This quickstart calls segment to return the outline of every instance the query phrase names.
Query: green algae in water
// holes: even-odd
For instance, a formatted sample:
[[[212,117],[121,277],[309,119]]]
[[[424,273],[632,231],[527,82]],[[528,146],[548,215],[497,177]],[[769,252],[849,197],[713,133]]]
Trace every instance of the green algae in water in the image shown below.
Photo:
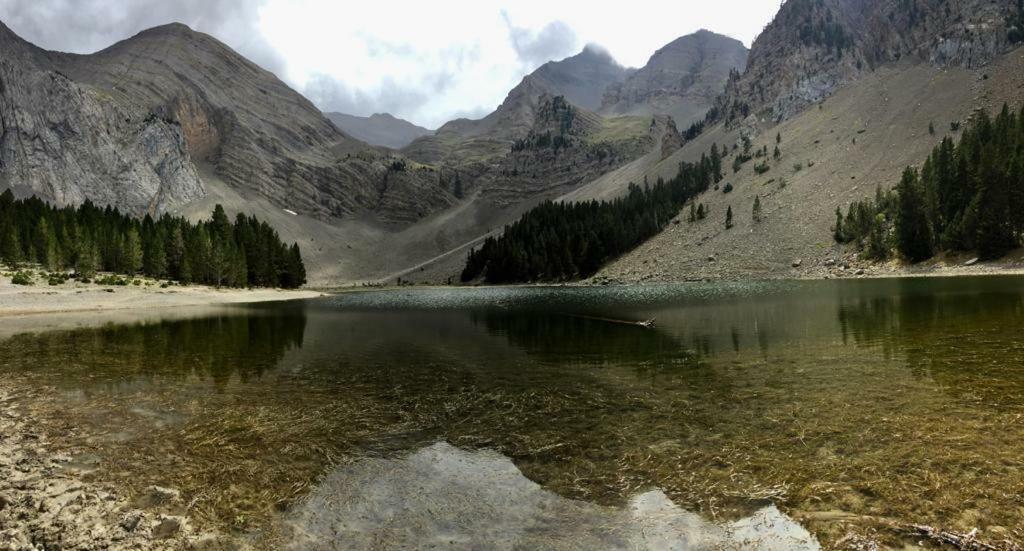
[[[99,460],[89,476],[125,484],[133,492],[153,484],[181,488],[198,521],[273,542],[275,521],[300,505],[326,474],[368,458],[402,457],[443,440],[464,450],[489,449],[508,457],[527,478],[563,497],[614,508],[656,488],[682,508],[725,523],[772,504],[799,519],[827,545],[853,532],[899,545],[899,534],[881,531],[874,519],[939,525],[963,533],[977,527],[986,540],[1024,539],[1024,282],[1015,277],[837,282],[722,284],[609,288],[444,289],[357,293],[304,303],[228,309],[191,318],[17,335],[0,341],[0,370],[5,378],[35,396],[22,398],[47,428],[63,435],[68,448]],[[657,319],[653,329],[605,321]]]

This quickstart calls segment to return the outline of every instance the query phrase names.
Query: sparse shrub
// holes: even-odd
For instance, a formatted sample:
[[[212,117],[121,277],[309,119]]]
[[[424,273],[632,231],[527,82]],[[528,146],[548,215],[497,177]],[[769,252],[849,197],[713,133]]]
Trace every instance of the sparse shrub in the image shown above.
[[[115,275],[108,275],[96,279],[96,283],[99,285],[106,285],[125,286],[129,283],[127,279],[119,277]]]
[[[32,276],[29,272],[19,271],[13,275],[12,280],[12,284],[25,286],[29,286],[34,285],[34,282]]]
[[[794,173],[799,172],[803,169],[803,164],[801,163],[795,163],[793,166],[793,171]]]
[[[754,165],[754,170],[756,174],[761,175],[769,171],[770,166],[766,161],[762,161],[762,162]]]
[[[733,191],[733,187],[731,183],[726,183],[723,189],[723,193],[727,194]]]

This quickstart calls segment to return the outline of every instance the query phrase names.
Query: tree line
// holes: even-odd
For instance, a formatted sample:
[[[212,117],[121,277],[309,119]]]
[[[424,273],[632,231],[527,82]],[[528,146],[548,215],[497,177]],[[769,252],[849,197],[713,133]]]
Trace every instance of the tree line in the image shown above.
[[[659,232],[677,215],[686,203],[722,179],[720,153],[715,145],[712,156],[704,155],[695,163],[681,162],[677,175],[667,182],[659,178],[653,186],[630,184],[626,196],[610,201],[566,202],[546,202],[525,213],[519,220],[508,226],[500,237],[488,237],[480,248],[471,250],[460,279],[465,283],[482,277],[488,283],[507,283],[545,281],[564,281],[591,276],[608,261],[632,249]]]
[[[939,251],[976,251],[981,259],[995,259],[1021,244],[1024,233],[1024,109],[1014,114],[1006,104],[994,119],[984,111],[977,112],[964,128],[960,142],[956,144],[947,136],[935,147],[920,169],[908,166],[893,192],[877,192],[875,200],[851,203],[845,218],[837,208],[834,236],[838,242],[855,242],[872,257],[882,259],[895,251],[909,261],[916,262],[929,258]]]
[[[101,208],[87,200],[78,207],[57,207],[35,197],[18,200],[7,190],[0,195],[0,260],[15,270],[23,263],[36,263],[51,271],[73,271],[78,279],[89,280],[100,271],[132,276],[141,275],[188,284],[193,283],[234,287],[272,287],[297,288],[306,283],[306,273],[298,244],[286,245],[272,227],[252,216],[238,215],[232,224],[221,205],[216,205],[210,220],[193,223],[184,218],[165,214],[156,219],[146,215],[142,220],[124,214],[109,206]]]

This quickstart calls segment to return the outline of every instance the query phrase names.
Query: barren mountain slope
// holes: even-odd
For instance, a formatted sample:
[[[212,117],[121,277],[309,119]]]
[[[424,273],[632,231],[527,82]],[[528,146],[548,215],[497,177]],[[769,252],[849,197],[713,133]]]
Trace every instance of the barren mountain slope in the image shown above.
[[[1024,49],[1017,49],[976,71],[960,68],[938,69],[926,64],[907,62],[885,66],[844,87],[827,100],[760,134],[754,139],[753,150],[768,146],[770,171],[758,176],[752,168],[758,159],[747,162],[736,175],[729,168],[720,190],[708,192],[696,199],[711,211],[706,220],[690,223],[685,210],[677,217],[679,221],[646,243],[605,267],[594,279],[628,281],[676,281],[689,279],[788,276],[821,270],[828,259],[839,259],[840,250],[830,238],[836,208],[873,195],[877,186],[893,187],[906,165],[919,165],[942,136],[952,134],[951,121],[963,121],[978,107],[998,108],[1004,101],[1019,106],[1024,99]],[[735,144],[737,130],[727,131],[719,124],[648,173],[668,174],[672,164],[707,151],[712,142]],[[755,197],[759,197],[764,215],[760,223],[753,221],[752,208]],[[781,136],[780,160],[770,158],[776,135]],[[725,229],[725,214],[728,206],[733,208],[735,227]],[[724,194],[724,184],[731,183],[734,191]],[[731,168],[734,153],[723,161]],[[929,123],[934,123],[935,135],[929,134]]]
[[[358,116],[335,112],[328,112],[323,114],[340,129],[344,132],[358,139],[370,144],[395,149],[399,149],[408,145],[417,138],[432,135],[433,131],[416,125],[410,122],[387,113],[377,113],[367,117]]]
[[[672,116],[682,128],[702,119],[724,87],[731,71],[742,71],[746,64],[748,50],[737,40],[702,29],[696,33],[681,37],[655,52],[644,67],[633,73],[622,82],[609,85],[603,96],[600,112],[608,115],[625,114],[641,115],[662,114]]]
[[[189,161],[212,163],[218,176],[234,188],[248,190],[284,208],[322,219],[369,213],[387,222],[409,222],[456,202],[449,194],[437,192],[436,179],[421,171],[393,171],[394,159],[339,131],[310,102],[277,79],[215,39],[178,23],[150,29],[89,56],[45,52],[18,39],[7,28],[0,29],[0,42],[17,44],[5,58],[7,70],[41,80],[64,81],[52,87],[81,90],[56,103],[47,84],[5,95],[4,105],[17,116],[4,116],[5,135],[20,136],[19,142],[38,141],[52,144],[44,149],[6,147],[3,173],[13,187],[34,181],[33,190],[50,199],[74,203],[87,197],[132,211],[157,210],[195,198],[203,192],[200,185],[163,184],[176,193],[164,193],[157,201],[153,188],[144,178],[125,177],[121,174],[145,172],[147,165],[167,180],[169,171],[183,179],[195,178]],[[62,148],[59,144],[94,141],[141,141],[144,155],[98,156],[87,148]],[[78,189],[76,168],[84,166],[81,171],[105,180],[113,173],[124,188],[112,198],[100,180],[96,185]],[[187,155],[173,154],[173,139],[160,137],[163,132],[183,138]],[[97,101],[104,112],[115,111],[124,115],[97,115]],[[46,192],[64,185],[72,188],[65,192]],[[82,117],[92,117],[90,124],[80,124]]]

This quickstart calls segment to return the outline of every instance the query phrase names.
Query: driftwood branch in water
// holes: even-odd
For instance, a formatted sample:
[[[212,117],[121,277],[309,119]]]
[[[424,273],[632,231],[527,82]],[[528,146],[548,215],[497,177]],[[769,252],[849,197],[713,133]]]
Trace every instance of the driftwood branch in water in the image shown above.
[[[654,327],[655,317],[647,320],[628,320],[609,318],[584,315],[577,315],[573,316],[581,318],[620,324],[644,327],[649,328]]]
[[[959,534],[924,525],[911,524],[904,527],[914,535],[926,537],[938,543],[953,546],[960,550],[979,551],[1024,551],[1021,546],[1013,542],[1006,540],[992,544],[980,541],[976,538],[977,528],[966,534]]]
[[[859,521],[871,523],[877,523],[894,531],[903,533],[915,537],[928,539],[933,543],[966,551],[1024,551],[1024,547],[1014,541],[1007,539],[995,542],[987,542],[977,539],[977,528],[966,534],[961,534],[926,525],[901,522],[887,518],[834,511],[824,512],[796,512],[794,517],[806,520],[824,522],[842,522]]]

